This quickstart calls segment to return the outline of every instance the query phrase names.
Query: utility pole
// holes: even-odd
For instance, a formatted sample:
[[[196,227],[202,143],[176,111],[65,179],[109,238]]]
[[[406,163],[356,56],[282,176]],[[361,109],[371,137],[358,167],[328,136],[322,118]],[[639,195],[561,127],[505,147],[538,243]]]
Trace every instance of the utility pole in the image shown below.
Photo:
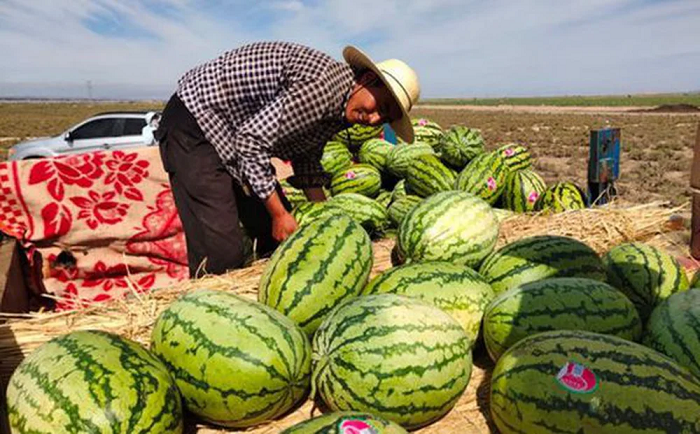
[[[93,99],[93,89],[92,82],[91,80],[87,80],[86,86],[87,85],[88,98],[91,100]]]

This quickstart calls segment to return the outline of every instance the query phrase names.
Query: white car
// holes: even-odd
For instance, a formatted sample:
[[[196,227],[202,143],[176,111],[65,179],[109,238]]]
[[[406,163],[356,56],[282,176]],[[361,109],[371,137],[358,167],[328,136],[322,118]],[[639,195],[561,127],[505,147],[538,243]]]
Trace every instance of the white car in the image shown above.
[[[113,150],[134,147],[151,146],[157,144],[152,135],[160,118],[160,112],[151,111],[149,112],[110,112],[97,114],[72,127],[62,134],[54,137],[32,140],[19,143],[11,147],[8,151],[8,160],[19,160],[50,157],[103,150]]]

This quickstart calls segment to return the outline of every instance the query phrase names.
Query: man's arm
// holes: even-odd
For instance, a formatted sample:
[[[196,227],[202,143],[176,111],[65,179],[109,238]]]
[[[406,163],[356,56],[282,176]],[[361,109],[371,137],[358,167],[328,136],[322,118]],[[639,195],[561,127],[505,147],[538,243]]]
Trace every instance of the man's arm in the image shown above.
[[[304,192],[308,200],[312,202],[322,202],[326,200],[326,197],[322,187],[308,187],[304,188]]]
[[[271,195],[264,201],[265,206],[272,219],[272,237],[276,240],[280,242],[284,240],[295,231],[297,227],[297,223],[291,214],[284,207],[277,191],[273,191]]]

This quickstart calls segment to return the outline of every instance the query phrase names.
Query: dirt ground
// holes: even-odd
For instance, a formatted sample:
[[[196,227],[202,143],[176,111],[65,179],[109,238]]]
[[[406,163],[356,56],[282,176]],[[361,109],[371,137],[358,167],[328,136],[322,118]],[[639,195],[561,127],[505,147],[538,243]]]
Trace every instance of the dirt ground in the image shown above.
[[[669,201],[674,204],[686,203],[690,198],[689,177],[695,137],[700,120],[699,113],[645,111],[650,108],[635,107],[617,108],[609,107],[485,106],[419,106],[412,112],[413,116],[426,117],[437,122],[445,128],[455,125],[464,125],[481,130],[488,149],[493,149],[504,143],[515,142],[528,146],[534,159],[534,168],[549,183],[559,180],[573,180],[582,187],[586,186],[590,130],[608,127],[621,129],[621,155],[620,178],[617,185],[619,195],[628,201],[641,204],[653,201]]]

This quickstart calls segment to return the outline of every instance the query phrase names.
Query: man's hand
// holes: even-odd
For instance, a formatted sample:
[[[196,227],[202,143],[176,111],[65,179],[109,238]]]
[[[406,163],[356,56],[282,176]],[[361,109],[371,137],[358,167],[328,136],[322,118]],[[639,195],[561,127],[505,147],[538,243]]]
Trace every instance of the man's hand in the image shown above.
[[[285,211],[285,213],[273,218],[272,221],[272,236],[276,241],[281,242],[290,236],[297,228],[297,223],[294,218],[290,213]]]
[[[297,229],[297,224],[293,216],[287,211],[282,203],[277,191],[274,191],[265,201],[265,206],[272,219],[272,238],[281,243],[283,241]]]

